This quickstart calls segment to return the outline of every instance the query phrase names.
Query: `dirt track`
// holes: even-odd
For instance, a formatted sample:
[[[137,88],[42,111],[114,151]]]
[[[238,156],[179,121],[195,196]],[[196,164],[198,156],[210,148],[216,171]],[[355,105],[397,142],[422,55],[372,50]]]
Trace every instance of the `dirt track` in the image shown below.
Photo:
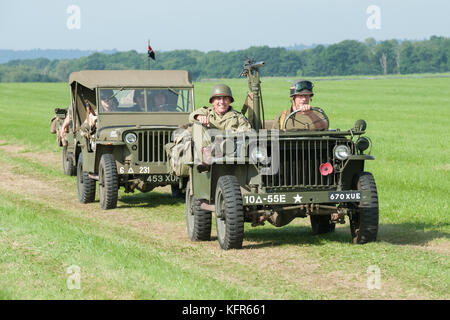
[[[195,254],[195,260],[207,270],[210,265],[217,271],[217,276],[225,280],[240,283],[246,282],[251,287],[251,281],[243,275],[227,266],[235,264],[254,271],[254,280],[258,281],[258,274],[275,276],[283,286],[298,286],[319,296],[324,295],[339,299],[341,291],[346,298],[363,299],[394,299],[399,297],[409,299],[429,299],[413,289],[405,289],[403,284],[392,278],[384,280],[382,290],[368,290],[366,285],[367,277],[366,270],[340,271],[342,270],[331,271],[322,265],[320,256],[314,256],[313,249],[297,244],[292,244],[271,246],[260,242],[244,239],[244,250],[222,251],[216,241],[192,243],[187,238],[184,221],[171,222],[152,219],[152,214],[159,208],[121,208],[120,200],[118,209],[104,211],[99,208],[98,202],[86,205],[80,204],[76,194],[76,178],[70,183],[63,179],[52,180],[42,175],[24,174],[12,165],[0,161],[3,170],[0,171],[1,190],[20,194],[29,199],[48,203],[52,207],[59,208],[64,202],[64,209],[72,212],[89,223],[100,224],[104,221],[116,226],[126,226],[145,237],[157,242],[164,249],[169,250],[174,247],[187,249],[184,254]],[[61,168],[60,155],[49,153],[23,152],[23,148],[3,145],[0,150],[11,156],[30,159],[44,166],[52,168]],[[343,228],[338,227],[336,232],[349,232],[347,223]],[[296,223],[304,226],[309,224],[309,220],[303,219]],[[440,248],[434,249],[448,253],[448,244]],[[168,192],[167,188],[157,191]],[[215,230],[212,231],[213,239],[215,239]],[[271,289],[268,289],[269,298]]]

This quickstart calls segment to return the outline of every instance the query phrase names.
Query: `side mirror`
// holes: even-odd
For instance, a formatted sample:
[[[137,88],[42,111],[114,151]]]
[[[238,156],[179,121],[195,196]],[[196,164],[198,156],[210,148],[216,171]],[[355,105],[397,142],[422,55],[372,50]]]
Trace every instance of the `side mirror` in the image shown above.
[[[355,122],[355,124],[354,128],[358,131],[365,131],[367,126],[366,122],[365,121],[365,120],[360,119]]]

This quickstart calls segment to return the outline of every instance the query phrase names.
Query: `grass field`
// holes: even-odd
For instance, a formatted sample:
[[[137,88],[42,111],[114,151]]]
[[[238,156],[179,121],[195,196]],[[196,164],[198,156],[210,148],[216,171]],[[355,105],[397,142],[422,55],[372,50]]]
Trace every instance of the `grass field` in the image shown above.
[[[360,118],[368,122],[367,133],[373,143],[372,153],[377,159],[367,163],[366,170],[374,174],[379,194],[380,222],[378,241],[365,245],[351,245],[348,222],[337,226],[335,233],[312,237],[309,219],[298,219],[281,229],[270,225],[254,228],[246,225],[243,249],[224,252],[219,247],[213,225],[213,242],[189,242],[185,228],[184,202],[170,197],[167,188],[155,189],[152,193],[128,195],[121,192],[117,209],[102,212],[97,202],[83,206],[77,201],[76,178],[63,175],[60,161],[61,153],[48,129],[54,108],[69,104],[68,84],[22,83],[0,84],[0,299],[449,299],[450,267],[450,214],[449,203],[450,181],[450,78],[431,78],[333,80],[320,78],[315,83],[315,94],[312,105],[321,107],[327,112],[332,128],[348,129]],[[278,112],[289,106],[288,92],[291,78],[262,78],[262,84],[266,119],[273,119]],[[215,83],[224,82],[230,85],[236,100],[234,105],[238,110],[244,99],[248,84],[242,79],[195,83],[197,108],[207,103],[210,89]],[[367,271],[371,265],[380,269],[381,289],[368,289],[367,282],[371,275]],[[69,290],[68,280],[72,279],[66,269],[77,265],[80,269],[80,289]]]

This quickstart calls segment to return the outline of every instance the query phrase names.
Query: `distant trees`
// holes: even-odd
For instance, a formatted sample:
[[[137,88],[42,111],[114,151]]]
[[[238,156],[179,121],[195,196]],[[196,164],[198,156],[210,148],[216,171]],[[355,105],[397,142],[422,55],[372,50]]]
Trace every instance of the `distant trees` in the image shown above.
[[[389,40],[377,42],[372,38],[367,39],[363,42],[352,40],[347,40],[327,46],[321,45],[303,50],[289,50],[281,47],[271,48],[267,46],[253,47],[243,50],[227,52],[211,51],[206,53],[195,50],[177,50],[166,52],[156,52],[157,59],[150,62],[150,69],[185,69],[189,71],[193,80],[209,78],[235,78],[240,74],[244,57],[254,58],[258,60],[265,60],[266,66],[261,73],[265,76],[311,76],[370,75],[419,73],[430,72],[450,72],[450,38],[432,36],[429,40],[417,41],[407,41]],[[71,72],[88,69],[148,69],[147,54],[137,52],[133,50],[125,52],[116,52],[111,54],[95,53],[78,59],[52,60],[43,58],[11,61],[5,64],[0,64],[0,81],[5,82],[15,81],[19,82],[36,81],[67,81]]]

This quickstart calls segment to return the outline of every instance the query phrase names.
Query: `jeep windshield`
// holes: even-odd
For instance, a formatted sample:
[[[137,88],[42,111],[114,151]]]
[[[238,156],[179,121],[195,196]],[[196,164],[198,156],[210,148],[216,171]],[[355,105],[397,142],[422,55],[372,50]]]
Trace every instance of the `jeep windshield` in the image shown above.
[[[123,113],[166,112],[183,112],[187,113],[192,111],[193,99],[193,92],[192,88],[116,88],[113,89],[103,88],[99,90],[99,113]]]

